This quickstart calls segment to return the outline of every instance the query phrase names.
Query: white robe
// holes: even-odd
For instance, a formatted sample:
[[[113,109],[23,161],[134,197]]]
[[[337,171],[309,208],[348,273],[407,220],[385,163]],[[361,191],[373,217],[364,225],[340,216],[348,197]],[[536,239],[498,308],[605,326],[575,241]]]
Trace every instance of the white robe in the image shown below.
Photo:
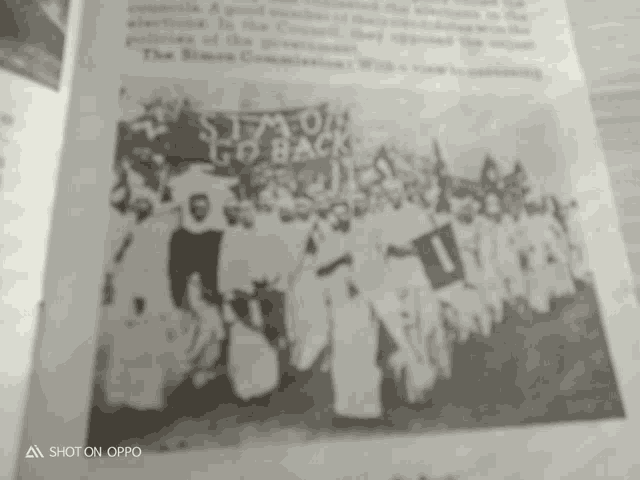
[[[326,302],[325,281],[317,276],[319,253],[302,255],[301,264],[287,291],[286,326],[289,339],[293,344],[292,364],[297,370],[304,371],[310,369],[324,348],[328,345],[330,334],[329,312]],[[320,233],[312,236],[318,250],[323,248],[323,239],[327,232],[327,226],[319,224]]]
[[[425,340],[428,354],[429,353],[431,364],[436,366],[438,371],[438,375],[446,378],[450,378],[452,373],[452,349],[449,335],[442,322],[442,314],[438,304],[435,319],[432,325],[426,325],[423,330],[428,332]],[[426,300],[430,303],[432,301]]]
[[[300,371],[306,371],[310,369],[328,343],[330,334],[330,327],[328,319],[329,314],[325,300],[325,293],[323,289],[323,283],[316,275],[315,262],[310,262],[309,266],[305,265],[298,278],[292,285],[288,293],[287,315],[288,319],[286,327],[289,340],[293,343],[292,365]]]
[[[424,394],[433,387],[438,376],[438,363],[432,360],[435,352],[430,351],[430,346],[427,340],[434,329],[441,327],[438,315],[433,306],[437,306],[432,300],[427,297],[427,291],[414,288],[407,291],[407,296],[401,299],[404,314],[410,315],[409,319],[414,324],[405,330],[406,334],[411,340],[411,347],[413,354],[406,357],[406,366],[405,388],[407,395],[407,399],[411,404],[424,399]]]
[[[352,218],[351,229],[345,239],[345,250],[353,254],[354,264],[351,278],[357,286],[361,293],[369,301],[376,298],[379,292],[387,287],[384,283],[388,281],[388,272],[384,256],[384,237],[385,233],[377,222],[375,217],[369,215],[362,218]]]
[[[482,240],[481,220],[476,217],[471,224],[464,224],[454,219],[452,224],[465,272],[465,279],[473,289],[453,290],[457,293],[451,298],[456,298],[459,302],[454,304],[461,315],[471,315],[471,321],[479,321],[479,330],[486,338],[491,332],[492,319],[490,306],[487,302],[486,275],[485,269],[481,258],[480,251]],[[471,301],[475,307],[466,310],[461,303]]]
[[[481,333],[486,336],[491,333],[484,329],[487,328],[486,319],[486,309],[480,292],[476,289],[470,288],[461,281],[457,281],[441,289],[437,290],[436,294],[439,300],[448,304],[453,308],[453,316],[449,319],[455,327],[458,333],[459,339],[463,342],[467,341],[471,333]]]
[[[274,288],[280,291],[285,291],[288,287],[290,275],[296,270],[302,251],[305,249],[308,236],[313,227],[315,220],[313,217],[305,221],[298,220],[287,224],[280,223],[280,227],[276,231],[273,237],[278,239],[274,243],[274,250],[264,248],[264,253],[272,256],[271,262],[273,266],[269,275],[274,278],[279,278],[278,282],[274,283]]]
[[[251,274],[254,280],[266,280],[271,282],[277,279],[282,273],[282,267],[283,259],[281,255],[282,247],[283,224],[279,219],[277,212],[269,213],[257,213],[254,227],[252,231],[253,237],[252,246],[251,250],[246,252],[245,256],[250,259],[251,264],[250,269]]]
[[[175,310],[162,318],[164,321],[141,323],[129,329],[124,323],[106,325],[105,331],[112,339],[110,360],[106,375],[105,390],[107,403],[115,406],[123,404],[142,409],[161,409],[165,404],[163,390],[169,383],[176,384],[190,371],[190,358],[187,352],[192,342],[194,329],[183,332],[180,325],[185,323],[182,317],[189,314]],[[105,307],[107,311],[112,307]]]
[[[572,272],[574,277],[583,281],[590,281],[590,268],[588,252],[586,244],[586,238],[579,213],[571,209],[567,215],[568,233],[569,241],[571,245],[571,250],[570,263]]]
[[[549,226],[549,234],[553,251],[556,261],[552,267],[555,271],[555,275],[556,281],[554,287],[554,294],[559,297],[571,296],[576,293],[576,287],[572,276],[571,267],[571,249],[568,235],[563,229],[561,224],[549,214],[547,214],[547,222]]]
[[[553,271],[553,276],[555,279],[555,284],[552,293],[557,297],[562,297],[573,296],[576,292],[576,286],[572,275],[570,263],[568,262],[560,261],[548,267]]]
[[[412,325],[413,321],[404,318],[405,306],[402,299],[408,291],[418,288],[426,288],[429,284],[424,272],[420,259],[415,256],[410,256],[403,258],[392,258],[387,261],[384,288],[376,292],[372,299],[377,312],[398,345],[408,345],[408,343],[400,343],[400,337],[404,338],[405,328]],[[412,240],[426,231],[430,227],[418,224],[418,214],[405,206],[398,210],[387,209],[383,212],[375,214],[374,219],[377,229],[383,233],[381,238],[384,250],[391,245],[402,247],[408,246]]]
[[[568,274],[566,266],[567,260],[559,239],[553,232],[552,219],[545,215],[533,215],[528,220],[527,237],[531,243],[529,259],[531,268],[526,277],[529,303],[534,310],[540,313],[548,313],[551,307],[550,302],[553,296],[572,294],[575,290],[572,279]],[[553,257],[556,261],[550,262],[549,256]]]
[[[252,257],[256,249],[255,232],[251,229],[246,229],[241,224],[228,229],[221,243],[219,259],[218,278],[218,288],[223,297],[227,299],[233,297],[233,291],[238,290],[246,294],[252,294],[254,289],[252,281],[256,278],[253,271],[254,263]]]
[[[179,224],[179,219],[177,214],[168,213],[161,216],[148,218],[140,224],[136,224],[132,226],[133,241],[126,251],[121,264],[117,266],[113,280],[116,300],[114,304],[122,308],[121,315],[134,315],[133,299],[139,297],[145,300],[145,312],[151,314],[148,318],[173,311],[173,304],[171,299],[168,269],[169,244],[171,236]]]
[[[504,310],[504,302],[507,297],[506,288],[499,270],[500,258],[500,254],[497,235],[499,226],[493,220],[487,219],[482,219],[482,227],[480,243],[480,255],[484,271],[484,279],[480,286],[485,304],[492,312],[492,320],[500,324],[503,320]]]
[[[267,394],[278,386],[279,379],[278,358],[277,353],[269,344],[265,337],[259,333],[249,329],[240,322],[235,322],[230,329],[228,372],[235,394],[244,401]]]
[[[377,326],[371,318],[369,302],[362,296],[358,296],[333,309],[334,314],[333,323],[333,336],[332,375],[335,399],[334,408],[336,414],[343,416],[361,418],[376,418],[382,416],[382,406],[380,394],[380,390],[382,375],[376,364],[376,360],[378,348],[378,335]]]
[[[383,243],[387,245],[407,246],[416,238],[430,231],[435,227],[424,212],[413,204],[407,204],[398,210],[388,209],[376,216],[379,227],[383,232]],[[404,288],[408,285],[420,288],[425,288],[430,284],[427,279],[420,259],[416,256],[411,256],[401,259],[393,259],[389,261],[387,269],[387,284],[390,289]]]
[[[397,375],[402,367],[406,368],[406,389],[409,401],[413,403],[423,398],[424,393],[432,387],[437,377],[437,367],[430,360],[433,355],[429,350],[427,339],[434,328],[442,327],[439,320],[438,300],[425,273],[421,260],[416,256],[409,256],[401,259],[391,258],[387,265],[386,291],[377,295],[373,302],[379,315],[399,348],[399,353],[390,360]],[[384,245],[409,246],[411,241],[435,228],[425,211],[412,204],[406,204],[399,210],[390,210],[378,215],[379,227],[384,231],[383,240]]]
[[[481,240],[481,234],[480,221],[477,217],[471,224],[464,224],[456,219],[452,223],[453,229],[465,272],[465,277],[468,282],[475,286],[479,286],[484,282],[485,278],[484,266],[478,263],[478,258],[476,258],[476,250],[480,248]]]
[[[331,275],[324,278],[326,297],[330,302],[328,310],[332,342],[331,368],[335,402],[334,409],[338,415],[361,418],[375,418],[383,414],[380,395],[381,374],[376,364],[378,331],[377,326],[372,320],[370,306],[366,296],[362,294],[352,297],[349,292],[349,283],[353,283],[357,289],[357,263],[350,267],[341,265]],[[352,232],[346,234],[337,232],[328,233],[318,255],[318,265],[325,265],[347,253],[352,254],[355,264],[361,256],[352,251],[355,237]]]
[[[115,257],[122,246],[127,235],[131,231],[135,224],[135,214],[129,212],[122,214],[114,209],[110,209],[111,213],[107,235],[106,244],[108,254],[106,265],[107,273],[111,273],[113,270],[118,268],[115,264]]]
[[[199,354],[203,354],[203,358],[199,362],[201,367],[210,367],[218,358],[220,354],[220,343],[225,337],[224,323],[220,311],[216,305],[210,305],[202,298],[202,285],[191,280],[187,287],[187,291],[189,298],[189,304],[193,310],[197,318],[193,318],[193,321],[198,323],[198,329],[197,336],[193,338],[192,345],[187,353],[194,358]]]
[[[498,265],[497,269],[502,279],[508,293],[510,300],[514,300],[518,297],[523,297],[526,293],[523,272],[520,266],[519,253],[519,249],[523,247],[523,239],[517,223],[513,221],[512,217],[505,216],[497,226]]]

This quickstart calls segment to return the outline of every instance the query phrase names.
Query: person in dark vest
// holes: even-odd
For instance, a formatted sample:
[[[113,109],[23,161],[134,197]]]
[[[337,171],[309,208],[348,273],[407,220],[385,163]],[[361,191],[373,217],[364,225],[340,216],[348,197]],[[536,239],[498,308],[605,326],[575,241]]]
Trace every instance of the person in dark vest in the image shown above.
[[[225,203],[221,201],[217,208],[212,210],[211,203],[209,196],[203,193],[195,193],[190,196],[188,202],[188,211],[186,215],[182,212],[181,226],[173,235],[170,242],[169,271],[172,297],[175,305],[179,308],[188,309],[185,299],[185,295],[189,278],[195,272],[200,274],[204,298],[211,304],[222,307],[222,299],[218,287],[218,269],[220,248],[226,225],[226,219],[222,209]]]

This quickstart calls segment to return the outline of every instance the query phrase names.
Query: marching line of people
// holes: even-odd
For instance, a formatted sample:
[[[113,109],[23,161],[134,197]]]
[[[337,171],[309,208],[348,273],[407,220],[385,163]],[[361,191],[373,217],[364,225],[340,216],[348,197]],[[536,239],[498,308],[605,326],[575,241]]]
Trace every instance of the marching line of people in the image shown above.
[[[387,361],[409,403],[421,402],[439,379],[452,376],[452,334],[463,343],[473,334],[490,336],[493,324],[503,321],[504,303],[523,298],[539,313],[549,313],[551,299],[575,293],[574,278],[584,278],[587,267],[581,242],[558,216],[562,206],[552,197],[510,199],[495,177],[483,193],[453,189],[438,172],[426,183],[408,185],[395,177],[361,189],[355,182],[347,190],[330,191],[317,182],[301,194],[284,174],[272,179],[263,171],[260,180],[241,187],[241,195],[232,194],[233,179],[222,184],[198,168],[172,182],[173,201],[133,192],[132,212],[118,217],[124,226],[113,249],[113,267],[108,269],[107,322],[115,338],[132,337],[133,328],[122,329],[123,319],[138,319],[138,325],[157,330],[158,318],[178,319],[180,327],[167,325],[183,342],[165,341],[154,358],[173,356],[173,376],[192,375],[194,384],[200,387],[224,370],[231,379],[237,395],[244,400],[270,392],[278,386],[278,350],[290,348],[293,367],[306,372],[324,354],[334,382],[335,414],[369,419],[384,415],[379,393],[383,375],[376,362],[379,330],[383,325],[397,348]],[[259,300],[260,288],[285,293],[286,307],[278,335],[267,338]],[[140,379],[123,380],[127,354],[113,352],[109,392],[154,383],[158,399],[145,407],[156,408],[161,402],[162,374]],[[243,321],[230,305],[240,296],[248,302],[250,321]],[[228,351],[226,369],[215,368],[226,339]],[[122,403],[141,403],[123,394],[117,397]],[[132,363],[144,342],[128,353]]]

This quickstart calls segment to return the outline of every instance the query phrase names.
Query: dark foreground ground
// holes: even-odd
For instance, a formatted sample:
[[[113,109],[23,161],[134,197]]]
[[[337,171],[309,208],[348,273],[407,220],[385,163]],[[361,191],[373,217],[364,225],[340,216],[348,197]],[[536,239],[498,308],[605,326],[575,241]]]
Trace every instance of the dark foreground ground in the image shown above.
[[[358,421],[335,418],[331,413],[332,394],[330,376],[317,370],[303,374],[284,371],[280,390],[250,402],[242,402],[234,396],[226,376],[221,376],[197,391],[188,378],[168,395],[168,407],[161,411],[139,411],[127,407],[109,411],[102,404],[102,391],[96,386],[87,442],[91,446],[135,445],[155,451],[235,445],[248,442],[302,441],[323,436],[435,431],[463,428],[481,428],[619,417],[624,416],[594,293],[589,285],[578,283],[576,296],[556,300],[551,314],[542,316],[526,310],[521,314],[508,307],[502,324],[497,325],[489,338],[472,337],[466,344],[454,344],[452,379],[438,381],[426,402],[412,406],[403,401],[392,381],[387,379],[383,385],[383,403],[388,414],[384,419],[373,421]]]

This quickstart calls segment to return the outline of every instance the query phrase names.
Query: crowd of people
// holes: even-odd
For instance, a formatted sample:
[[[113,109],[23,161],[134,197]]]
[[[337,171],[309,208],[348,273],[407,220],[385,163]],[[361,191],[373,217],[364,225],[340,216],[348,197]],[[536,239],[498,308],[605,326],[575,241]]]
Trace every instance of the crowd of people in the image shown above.
[[[436,159],[417,168],[399,170],[391,153],[383,148],[368,165],[348,168],[347,178],[338,181],[315,175],[302,182],[286,167],[259,162],[237,178],[212,177],[206,165],[194,166],[176,178],[163,177],[154,191],[135,181],[136,173],[124,164],[128,183],[114,190],[113,205],[128,203],[122,214],[114,209],[113,252],[106,276],[103,329],[110,335],[111,359],[104,386],[109,403],[125,403],[140,408],[161,408],[165,384],[188,377],[199,387],[222,373],[230,377],[237,396],[244,400],[266,394],[278,387],[281,351],[288,351],[287,361],[298,371],[307,371],[319,363],[332,376],[335,414],[346,417],[377,418],[383,414],[380,396],[382,372],[377,360],[381,328],[392,338],[395,350],[385,361],[410,404],[422,401],[438,379],[451,377],[453,343],[467,341],[471,335],[490,336],[494,325],[503,321],[505,303],[526,304],[539,313],[549,313],[554,299],[575,294],[575,279],[588,280],[588,266],[574,202],[563,203],[553,195],[535,195],[521,164],[516,162],[508,174],[502,174],[496,162],[487,156],[478,181],[453,177],[436,148]],[[286,302],[280,321],[266,321],[261,301],[264,291],[280,291]],[[234,305],[239,299],[246,304],[248,315],[239,315]]]

